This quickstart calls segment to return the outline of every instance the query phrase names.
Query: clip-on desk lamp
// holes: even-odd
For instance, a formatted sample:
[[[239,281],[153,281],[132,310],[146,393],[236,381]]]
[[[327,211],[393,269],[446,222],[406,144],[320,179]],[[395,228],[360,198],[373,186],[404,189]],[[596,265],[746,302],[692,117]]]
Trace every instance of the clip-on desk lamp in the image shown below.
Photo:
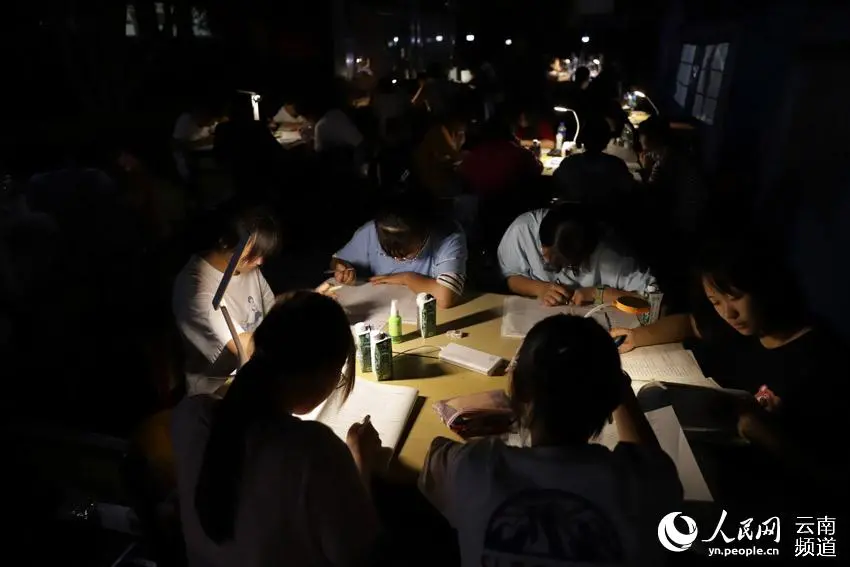
[[[255,121],[260,121],[259,104],[262,96],[252,91],[238,90],[239,93],[248,95],[251,97],[251,101],[253,112],[253,117]]]
[[[221,310],[237,350],[238,358],[238,366],[241,368],[247,361],[247,357],[235,326],[224,301],[224,295],[243,253],[252,235],[248,234],[243,236],[233,253],[229,261],[217,290],[213,298],[212,305],[215,310]]]
[[[612,306],[622,312],[639,316],[649,313],[651,309],[650,303],[641,297],[631,296],[620,296],[612,303],[603,303],[589,310],[584,316],[584,318],[589,318],[606,307]],[[625,339],[625,336],[620,336],[615,338],[615,344],[619,347]]]
[[[570,149],[575,149],[579,135],[580,129],[580,121],[577,112],[573,109],[567,107],[561,106],[556,106],[552,109],[558,113],[564,113],[571,112],[575,118],[576,124],[576,131],[573,140],[572,140]],[[559,153],[563,156],[562,148],[556,148]],[[568,142],[564,142],[565,145]]]

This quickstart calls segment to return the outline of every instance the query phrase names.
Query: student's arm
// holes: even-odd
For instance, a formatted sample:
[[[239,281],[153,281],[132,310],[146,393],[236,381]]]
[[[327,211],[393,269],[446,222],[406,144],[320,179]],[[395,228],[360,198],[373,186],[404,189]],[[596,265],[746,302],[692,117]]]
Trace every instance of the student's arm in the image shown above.
[[[614,329],[610,332],[613,337],[626,336],[626,341],[620,346],[620,352],[624,353],[639,347],[681,342],[689,338],[700,338],[700,334],[692,314],[678,314],[661,318],[653,324],[633,329]]]
[[[623,401],[614,411],[613,416],[621,442],[632,443],[657,448],[659,444],[656,436],[639,405],[629,380],[624,379]]]
[[[334,270],[335,276],[340,283],[347,285],[353,284],[356,279],[358,270],[368,272],[370,252],[371,248],[378,245],[374,226],[374,222],[370,221],[358,229],[354,234],[351,239],[344,247],[334,254],[331,260],[331,269]]]
[[[816,452],[808,449],[791,439],[778,428],[772,424],[763,411],[746,411],[739,417],[738,428],[740,435],[752,443],[760,446],[771,453],[790,470],[796,471],[808,478],[830,485],[839,486],[843,485],[845,479],[842,473],[830,465],[824,463]]]
[[[534,298],[538,298],[543,296],[550,285],[549,283],[536,280],[523,276],[517,275],[507,277],[507,284],[510,291],[517,295]]]
[[[380,285],[403,285],[416,294],[427,293],[435,297],[438,308],[445,309],[450,308],[457,304],[462,295],[446,284],[447,279],[443,276],[432,278],[411,272],[406,272],[382,276],[376,276],[370,279],[373,284]],[[451,280],[452,286],[458,286],[458,280]]]

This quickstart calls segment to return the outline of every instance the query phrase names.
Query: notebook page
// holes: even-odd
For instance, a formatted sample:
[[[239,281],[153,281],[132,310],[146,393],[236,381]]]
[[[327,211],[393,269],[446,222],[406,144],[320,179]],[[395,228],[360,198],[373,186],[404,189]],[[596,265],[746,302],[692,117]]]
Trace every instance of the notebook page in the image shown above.
[[[501,333],[503,337],[518,338],[524,338],[534,325],[548,317],[559,314],[566,314],[580,316],[586,315],[593,307],[560,306],[556,307],[548,307],[541,304],[539,300],[512,296],[504,299]],[[637,317],[623,312],[611,306],[606,307],[591,316],[607,330],[610,322],[610,327],[634,328],[640,326]]]
[[[690,352],[686,350],[656,349],[652,347],[647,347],[620,356],[622,367],[634,380],[647,381],[654,380],[710,387],[711,383],[704,375]]]
[[[383,328],[387,323],[390,312],[391,300],[397,300],[400,313],[403,323],[416,324],[418,309],[416,302],[416,295],[405,286],[389,285],[375,285],[368,283],[364,283],[353,286],[345,286],[336,291],[336,298],[345,310],[351,324],[362,322],[370,324],[375,328]]]
[[[378,383],[358,378],[349,397],[340,407],[338,393],[328,399],[314,419],[331,428],[338,437],[344,441],[351,426],[357,422],[361,422],[368,414],[372,424],[380,436],[382,446],[395,450],[416,402],[418,390],[410,387]]]

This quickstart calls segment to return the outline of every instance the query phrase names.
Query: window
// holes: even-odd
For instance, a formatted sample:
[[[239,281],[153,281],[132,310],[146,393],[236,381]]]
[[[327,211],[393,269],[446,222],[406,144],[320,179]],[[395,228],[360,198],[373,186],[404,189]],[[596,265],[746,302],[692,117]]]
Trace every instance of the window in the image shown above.
[[[209,37],[212,35],[209,27],[207,12],[203,9],[195,7],[191,8],[192,17],[193,35],[196,37]]]
[[[134,37],[138,35],[138,26],[136,17],[135,6],[131,4],[127,4],[125,14],[125,37]]]
[[[697,46],[692,44],[683,44],[677,77],[676,90],[674,95],[674,99],[678,104],[684,108],[686,103],[689,89],[693,76],[693,64],[696,56]]]
[[[692,112],[694,117],[708,124],[713,124],[722,82],[729,45],[727,42],[719,44],[706,46],[704,51],[695,94]]]

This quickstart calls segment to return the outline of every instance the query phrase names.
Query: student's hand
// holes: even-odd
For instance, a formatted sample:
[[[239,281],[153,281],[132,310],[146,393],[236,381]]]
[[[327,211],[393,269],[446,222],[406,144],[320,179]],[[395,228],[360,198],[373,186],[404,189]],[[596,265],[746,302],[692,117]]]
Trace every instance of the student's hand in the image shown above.
[[[379,436],[367,415],[363,422],[356,423],[351,426],[347,434],[346,441],[355,461],[360,469],[369,468],[374,462],[381,448],[381,441]]]
[[[610,331],[610,335],[614,338],[621,336],[626,336],[624,342],[620,345],[618,350],[622,354],[632,351],[638,346],[635,341],[634,330],[622,328],[615,328]]]
[[[326,281],[319,285],[314,291],[319,294],[334,298],[336,296],[335,292],[337,287],[332,283],[330,281]]]
[[[551,307],[568,304],[573,293],[565,287],[559,284],[554,283],[546,285],[538,296],[538,299],[545,305]]]
[[[765,385],[762,385],[755,395],[755,399],[758,404],[768,412],[773,412],[779,410],[782,402],[780,397],[777,395]]]
[[[409,275],[408,273],[397,273],[381,276],[373,276],[369,281],[374,285],[408,285]]]
[[[594,302],[596,297],[597,289],[592,287],[587,288],[579,288],[574,291],[571,300],[571,304],[579,306],[589,304]]]
[[[354,267],[346,262],[337,259],[334,269],[334,278],[339,284],[346,285],[353,285],[356,280],[356,271]]]

